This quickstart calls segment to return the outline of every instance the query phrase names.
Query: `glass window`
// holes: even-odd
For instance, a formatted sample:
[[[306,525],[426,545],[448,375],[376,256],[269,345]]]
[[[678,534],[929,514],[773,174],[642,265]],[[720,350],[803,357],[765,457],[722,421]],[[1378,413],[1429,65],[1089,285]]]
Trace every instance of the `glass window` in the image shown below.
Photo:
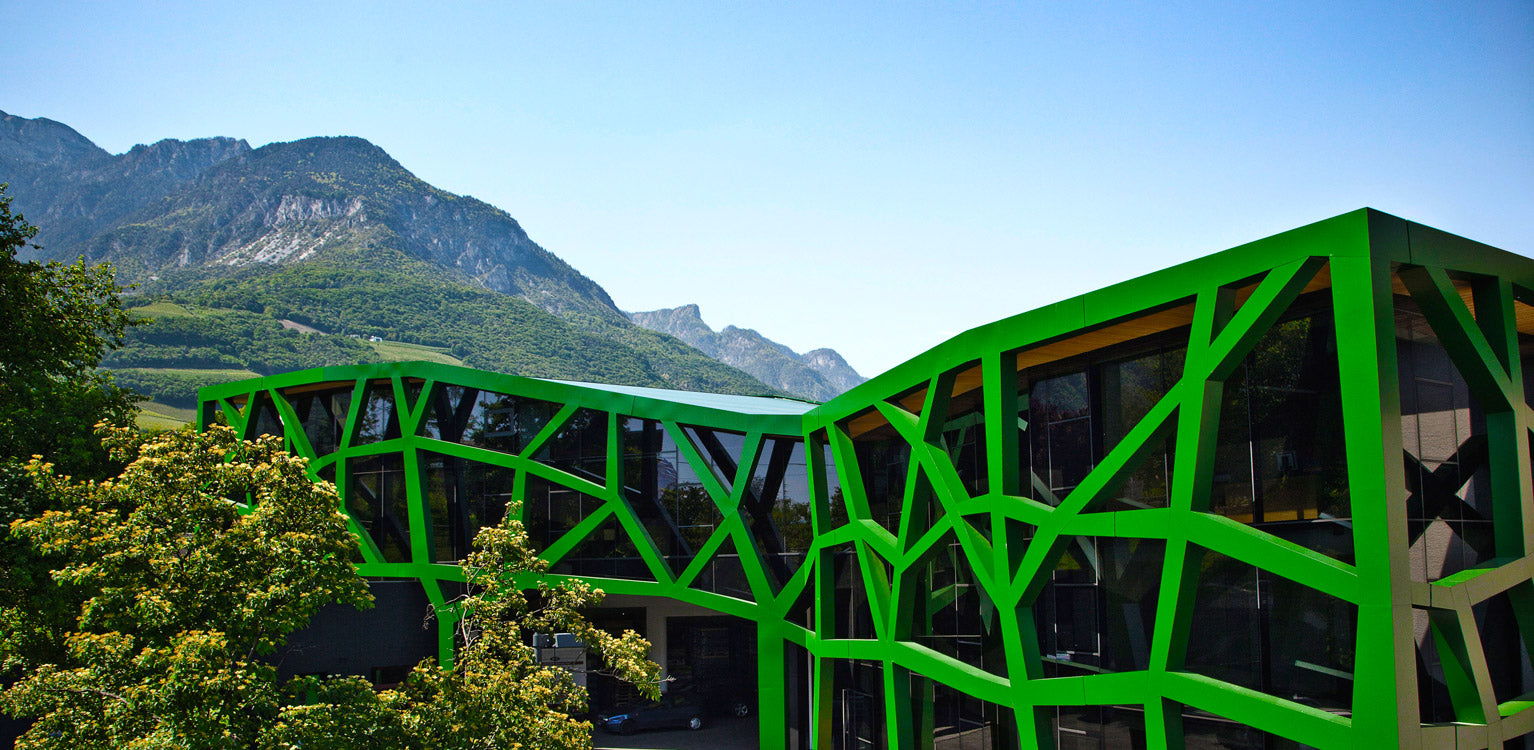
[[[385,562],[411,562],[410,531],[408,501],[402,458],[398,453],[350,459],[347,462],[350,478],[348,482],[347,512],[367,531]]]
[[[802,441],[786,436],[767,436],[763,440],[748,486],[742,494],[742,507],[744,519],[771,576],[779,586],[788,580],[801,564],[812,540],[807,474]]]
[[[701,454],[707,466],[707,470],[712,472],[727,492],[732,490],[744,448],[745,440],[744,433],[689,426],[682,427],[688,437]]]
[[[871,750],[887,747],[885,728],[883,697],[883,666],[877,662],[836,659],[832,667],[832,712],[831,721],[834,746],[843,750]]]
[[[954,375],[952,388],[943,419],[941,435],[942,445],[966,490],[972,496],[984,495],[989,489],[989,480],[987,471],[984,408],[984,392],[978,363],[971,363]]]
[[[990,599],[977,583],[957,536],[951,531],[944,534],[922,564],[905,575],[918,577],[914,584],[905,586],[905,595],[916,597],[919,603],[912,609],[919,617],[912,627],[914,640],[938,652],[1001,676],[1008,674],[996,608]]]
[[[855,545],[851,543],[843,543],[823,549],[822,565],[830,565],[833,583],[834,608],[832,637],[840,639],[870,639],[874,637],[873,623],[866,590]]]
[[[683,532],[675,514],[678,509],[680,467],[684,466],[679,449],[659,421],[629,417],[621,417],[625,499],[674,573],[681,573],[697,552]]]
[[[732,539],[726,539],[689,587],[712,592],[746,601],[755,601],[738,549]]]
[[[1160,349],[1136,357],[1107,363],[1101,366],[1103,455],[1114,449],[1166,394],[1181,376],[1185,357],[1184,349]],[[1161,439],[1124,483],[1118,494],[1105,505],[1106,511],[1168,506],[1175,441],[1175,430],[1168,430],[1167,436]]]
[[[1205,551],[1194,609],[1186,666],[1192,671],[1332,712],[1345,713],[1351,711],[1357,616],[1356,605],[1215,552]]]
[[[339,447],[345,427],[352,389],[349,384],[343,387],[296,393],[288,392],[283,394],[292,406],[302,426],[308,442],[316,457],[323,456],[333,452]]]
[[[1203,711],[1189,708],[1185,711],[1182,719],[1186,750],[1300,750],[1309,747]]]
[[[426,407],[420,430],[420,435],[511,454],[520,453],[536,436],[558,410],[558,404],[539,400],[448,384],[439,384],[435,387]]]
[[[1025,425],[1024,442],[1030,454],[1026,465],[1031,471],[1031,478],[1025,478],[1025,484],[1031,484],[1034,498],[1056,505],[1086,476],[1094,464],[1091,399],[1087,375],[1084,371],[1038,380],[1027,391],[1025,414],[1020,415]]]
[[[910,460],[910,446],[896,435],[886,422],[885,427],[854,438],[855,457],[867,497],[870,517],[892,533],[898,533],[901,510]]]
[[[535,549],[542,551],[559,540],[567,533],[602,506],[602,500],[529,474],[526,483],[523,515],[525,528]]]
[[[534,460],[606,487],[608,413],[582,408],[575,410],[572,414],[534,455]]]
[[[976,698],[941,683],[913,673],[910,677],[912,688],[913,710],[919,718],[930,712],[933,750],[993,750],[997,748],[1017,747],[1015,725],[1011,710]]]
[[[1035,619],[1038,624],[1041,652],[1049,661],[1086,666],[1101,670],[1128,671],[1147,669],[1159,590],[1165,542],[1161,540],[1073,537],[1035,606]]]
[[[1053,709],[1053,726],[1057,747],[1061,750],[1143,750],[1147,745],[1143,706],[1060,706]]]
[[[1324,306],[1279,322],[1263,335],[1226,382],[1223,391],[1210,505],[1212,511],[1303,544],[1322,544],[1314,548],[1348,562],[1352,560],[1350,510],[1335,333],[1330,309]],[[1324,532],[1311,533],[1291,527],[1295,524],[1319,524],[1327,527]],[[1314,300],[1299,306],[1316,308]]]
[[[433,560],[442,563],[455,563],[466,558],[471,550],[473,540],[481,528],[500,524],[513,495],[515,474],[511,469],[436,453],[422,452],[426,499],[431,521]],[[537,544],[533,523],[529,523],[526,528]]]
[[[246,439],[252,440],[264,435],[270,435],[280,437],[284,436],[283,425],[269,393],[262,391],[256,393],[253,398],[254,403],[252,409]]]
[[[399,415],[396,408],[392,384],[388,381],[375,381],[368,385],[363,398],[363,410],[358,419],[356,438],[351,441],[355,446],[401,437]]]
[[[609,518],[576,546],[551,569],[553,573],[583,576],[653,581],[654,577],[638,552],[637,548],[625,532],[616,518]]]
[[[1396,323],[1403,443],[1410,543],[1409,557],[1414,580],[1431,582],[1475,566],[1495,556],[1485,418],[1459,372],[1413,300],[1400,296],[1396,301]]]

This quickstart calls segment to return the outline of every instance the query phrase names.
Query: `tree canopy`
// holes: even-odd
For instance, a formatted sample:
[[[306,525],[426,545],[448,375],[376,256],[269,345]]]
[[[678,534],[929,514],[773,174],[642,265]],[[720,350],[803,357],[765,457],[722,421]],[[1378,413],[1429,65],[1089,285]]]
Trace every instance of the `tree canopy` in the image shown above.
[[[139,446],[139,437],[124,427],[108,437],[116,459],[129,463],[120,476],[101,482],[74,482],[38,459],[27,465],[28,480],[63,509],[13,523],[12,532],[29,540],[53,565],[53,580],[78,594],[79,608],[73,629],[63,634],[66,657],[61,663],[26,664],[27,654],[7,653],[12,663],[23,662],[29,671],[3,694],[4,707],[13,715],[38,717],[20,744],[21,748],[250,747],[283,708],[275,667],[262,659],[330,601],[366,605],[371,596],[349,561],[353,540],[337,507],[334,488],[308,479],[304,461],[282,452],[280,439],[239,442],[228,428],[213,426],[206,433],[170,432]]]
[[[63,634],[39,631],[59,625],[12,606],[0,612],[7,631],[6,664],[23,668],[20,679],[0,695],[0,706],[12,715],[38,717],[18,746],[26,750],[161,748],[573,748],[590,747],[590,725],[571,717],[585,710],[585,692],[567,671],[539,664],[527,639],[531,632],[573,632],[617,674],[656,695],[659,667],[645,657],[650,644],[631,631],[616,637],[591,626],[579,612],[600,602],[601,594],[580,581],[546,582],[537,575],[547,569],[514,519],[481,532],[463,570],[470,594],[438,615],[456,619],[462,646],[450,666],[425,660],[396,688],[378,691],[362,677],[301,677],[282,685],[268,656],[326,603],[369,605],[368,587],[349,562],[353,546],[333,485],[309,479],[305,460],[283,453],[279,437],[240,442],[228,428],[214,425],[204,432],[174,431],[141,441],[130,429],[114,429],[107,438],[116,459],[128,463],[120,476],[101,482],[77,482],[37,459],[26,465],[25,482],[58,509],[12,525],[52,566],[52,578],[78,610]],[[57,638],[61,648],[25,649],[27,642],[50,644]]]
[[[119,345],[131,321],[118,296],[121,291],[108,264],[88,266],[83,259],[71,264],[20,261],[17,256],[38,230],[10,209],[11,199],[0,184],[0,322],[0,423],[0,460],[45,455],[64,472],[100,476],[106,471],[105,456],[91,430],[99,419],[126,425],[134,410],[132,395],[114,385],[109,375],[96,369],[106,351]]]

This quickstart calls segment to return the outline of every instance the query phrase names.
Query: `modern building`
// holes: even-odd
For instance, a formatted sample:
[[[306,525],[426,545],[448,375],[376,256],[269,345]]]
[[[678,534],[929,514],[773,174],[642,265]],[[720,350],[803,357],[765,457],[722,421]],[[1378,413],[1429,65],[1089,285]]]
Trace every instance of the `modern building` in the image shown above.
[[[451,656],[451,611],[422,631],[421,612],[454,599],[462,578],[457,567],[476,529],[516,511],[557,576],[584,577],[612,594],[599,620],[644,631],[675,684],[753,704],[763,748],[1528,748],[1534,725],[1534,578],[1529,353],[1534,350],[1534,261],[1371,210],[1359,210],[965,332],[825,404],[531,379],[421,362],[308,370],[203,389],[203,421],[220,413],[247,435],[280,434],[342,493],[380,609],[323,618],[307,636],[331,645],[305,652],[302,669],[369,673],[386,683],[425,653]]]

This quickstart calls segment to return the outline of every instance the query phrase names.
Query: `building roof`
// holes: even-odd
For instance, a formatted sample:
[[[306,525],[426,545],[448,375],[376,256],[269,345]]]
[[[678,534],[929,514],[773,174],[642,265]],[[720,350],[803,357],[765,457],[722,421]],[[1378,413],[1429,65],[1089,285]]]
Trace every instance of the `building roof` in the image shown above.
[[[533,378],[542,381],[592,390],[732,412],[741,414],[795,416],[801,415],[817,407],[816,403],[788,398],[732,395],[573,381]]]

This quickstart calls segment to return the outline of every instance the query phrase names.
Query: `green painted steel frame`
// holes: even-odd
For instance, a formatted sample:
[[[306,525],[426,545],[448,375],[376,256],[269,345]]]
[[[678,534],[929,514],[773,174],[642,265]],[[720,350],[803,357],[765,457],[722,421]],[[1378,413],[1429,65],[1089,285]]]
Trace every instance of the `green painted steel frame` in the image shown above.
[[[1528,438],[1534,419],[1524,393],[1513,306],[1534,298],[1534,261],[1365,208],[968,331],[800,416],[743,413],[652,397],[425,363],[401,363],[308,370],[202,389],[200,397],[244,431],[257,393],[270,394],[297,454],[311,456],[311,474],[352,457],[402,453],[410,502],[411,563],[385,563],[356,522],[365,575],[418,578],[441,615],[441,658],[451,659],[453,613],[441,584],[462,579],[456,567],[431,563],[418,451],[428,450],[518,470],[514,494],[521,500],[528,474],[602,499],[603,507],[543,553],[556,562],[608,517],[616,517],[656,580],[590,579],[611,593],[668,597],[753,621],[758,633],[761,748],[785,747],[784,645],[797,643],[812,655],[811,746],[831,747],[832,660],[860,658],[884,665],[885,706],[910,706],[908,675],[915,673],[1012,711],[1023,746],[1054,747],[1047,710],[1057,706],[1143,705],[1152,748],[1182,748],[1182,706],[1193,707],[1318,748],[1477,748],[1534,731],[1534,694],[1497,704],[1471,606],[1508,593],[1524,643],[1534,643],[1534,520]],[[1260,337],[1320,273],[1335,313],[1355,563],[1348,564],[1207,511],[1222,383]],[[1017,356],[1053,342],[1191,301],[1191,335],[1181,379],[1057,506],[1025,493],[1016,463]],[[1393,283],[1404,283],[1486,411],[1498,555],[1492,562],[1429,585],[1410,576],[1396,357]],[[1183,669],[1203,550],[1218,552],[1358,606],[1353,712],[1341,716]],[[1165,540],[1166,546],[1148,670],[1045,678],[1032,606],[1073,535]],[[623,495],[618,416],[660,420],[725,517],[688,570],[674,576]],[[921,591],[915,578],[937,538],[952,529],[977,584],[1001,613],[1008,679],[951,658],[910,640],[910,612]],[[741,493],[766,436],[787,434],[807,441],[815,541],[808,560],[781,589],[772,584],[740,512]],[[560,412],[520,454],[510,455],[418,436],[427,398],[407,400],[406,380],[453,384],[561,403]],[[870,516],[847,423],[872,408],[911,446],[911,473],[927,477],[938,518],[933,528],[887,530]],[[970,495],[949,459],[936,420],[956,372],[980,363],[988,493]],[[818,603],[831,601],[830,549],[849,543],[856,549],[877,637],[867,640],[836,639],[829,606],[816,606],[813,630],[784,620],[807,587]],[[607,477],[599,485],[532,459],[533,453],[578,407],[608,412]],[[315,456],[282,389],[320,383],[347,384],[352,390],[351,423],[335,453]],[[1413,611],[1426,610],[1449,677],[1458,722],[1442,726],[1418,723]],[[1149,449],[1176,429],[1171,507],[1096,513]],[[395,394],[404,437],[359,445],[350,444],[369,383],[388,383]],[[741,431],[748,436],[736,481],[721,482],[680,424]],[[747,601],[688,587],[726,538],[739,550],[754,599]],[[930,747],[910,709],[885,711],[886,735],[894,748]],[[829,444],[852,522],[832,528],[822,445]],[[1001,531],[1010,519],[1037,528],[1030,545],[1007,545]],[[895,399],[923,386],[927,394],[919,411]],[[908,481],[901,516],[926,499]],[[1456,291],[1455,280],[1471,280],[1475,315]],[[344,497],[348,476],[335,472]]]

